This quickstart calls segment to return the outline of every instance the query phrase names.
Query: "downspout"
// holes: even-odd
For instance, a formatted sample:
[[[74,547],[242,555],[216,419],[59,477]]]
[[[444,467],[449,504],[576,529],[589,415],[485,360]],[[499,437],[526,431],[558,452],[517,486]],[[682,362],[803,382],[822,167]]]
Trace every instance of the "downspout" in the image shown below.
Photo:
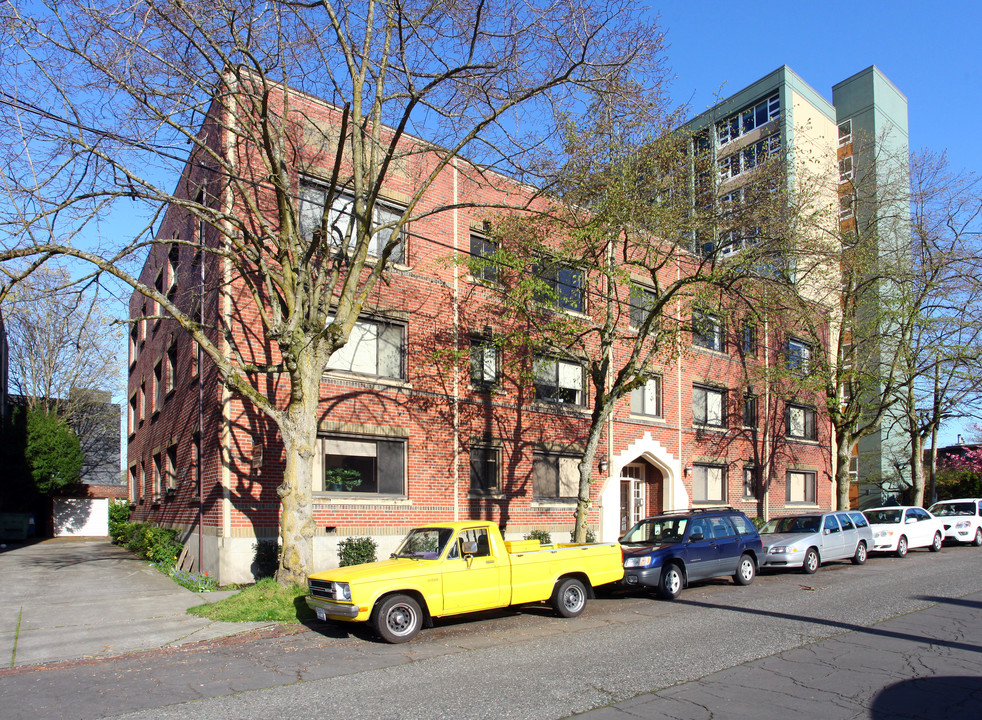
[[[453,503],[454,521],[458,521],[460,517],[460,452],[460,409],[459,396],[460,373],[457,367],[459,355],[459,238],[458,179],[459,175],[456,159],[451,164],[453,175],[453,251],[454,255],[452,288],[453,296],[453,353],[455,369],[453,373],[453,400],[452,413],[453,435],[452,457],[453,463]]]

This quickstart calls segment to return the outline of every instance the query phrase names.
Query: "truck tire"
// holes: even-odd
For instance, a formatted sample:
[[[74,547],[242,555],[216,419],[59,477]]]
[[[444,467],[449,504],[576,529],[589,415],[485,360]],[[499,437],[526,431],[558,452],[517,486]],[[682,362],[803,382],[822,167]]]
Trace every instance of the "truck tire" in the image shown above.
[[[398,594],[387,597],[377,606],[372,616],[372,620],[374,628],[380,637],[387,642],[395,644],[407,642],[417,635],[422,625],[422,613],[419,603],[410,596]]]
[[[572,618],[582,614],[587,601],[587,593],[584,584],[576,578],[566,578],[558,582],[554,589],[551,599],[552,606],[559,615],[566,618]]]
[[[756,565],[753,558],[750,554],[745,553],[740,558],[737,570],[733,577],[735,583],[744,586],[749,585],[754,581],[756,573]]]
[[[682,571],[678,564],[673,562],[665,565],[662,570],[658,585],[658,593],[662,598],[671,600],[677,598],[681,592],[684,583]]]

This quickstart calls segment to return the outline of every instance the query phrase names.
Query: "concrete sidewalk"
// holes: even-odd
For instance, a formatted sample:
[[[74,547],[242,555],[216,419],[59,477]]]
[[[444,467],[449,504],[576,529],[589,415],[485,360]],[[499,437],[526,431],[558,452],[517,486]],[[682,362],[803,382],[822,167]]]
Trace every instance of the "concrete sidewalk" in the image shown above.
[[[26,545],[8,545],[0,551],[0,667],[13,667],[85,658],[102,657],[133,651],[160,648],[231,635],[266,626],[262,623],[222,623],[186,614],[187,608],[227,597],[230,593],[193,593],[125,550],[103,540],[54,539]]]

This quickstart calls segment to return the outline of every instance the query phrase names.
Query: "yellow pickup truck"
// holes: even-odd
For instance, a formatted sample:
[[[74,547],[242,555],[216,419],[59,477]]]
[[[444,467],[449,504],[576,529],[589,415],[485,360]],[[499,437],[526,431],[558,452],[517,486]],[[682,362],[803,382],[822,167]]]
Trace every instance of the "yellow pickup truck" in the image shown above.
[[[580,615],[594,586],[618,581],[623,577],[622,554],[618,543],[540,545],[537,540],[504,541],[497,525],[486,520],[437,523],[411,530],[388,560],[324,571],[309,576],[307,602],[321,620],[369,621],[382,639],[392,643],[409,642],[425,624],[431,624],[432,618],[549,600],[558,614],[566,618]]]

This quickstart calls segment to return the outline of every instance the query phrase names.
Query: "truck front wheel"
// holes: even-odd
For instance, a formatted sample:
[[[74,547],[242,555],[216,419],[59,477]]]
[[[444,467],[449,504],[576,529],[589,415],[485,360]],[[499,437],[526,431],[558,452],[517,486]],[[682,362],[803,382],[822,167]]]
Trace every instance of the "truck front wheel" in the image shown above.
[[[387,598],[378,606],[373,614],[373,627],[381,638],[390,643],[403,643],[409,641],[418,634],[422,624],[422,612],[420,606],[416,600],[406,595],[394,595]]]
[[[566,578],[557,583],[551,599],[551,603],[556,612],[562,617],[571,618],[580,615],[584,610],[587,599],[587,593],[584,584],[576,578]]]

